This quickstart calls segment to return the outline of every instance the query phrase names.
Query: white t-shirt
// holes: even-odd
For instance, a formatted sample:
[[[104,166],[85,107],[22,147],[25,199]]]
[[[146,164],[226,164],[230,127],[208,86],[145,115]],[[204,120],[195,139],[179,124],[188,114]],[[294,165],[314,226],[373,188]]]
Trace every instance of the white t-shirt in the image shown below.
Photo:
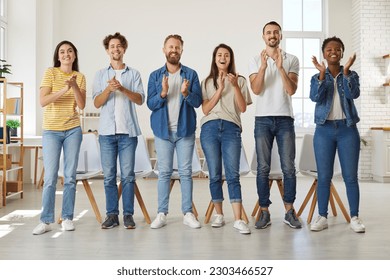
[[[169,128],[170,131],[177,131],[177,127],[179,115],[180,107],[181,87],[182,81],[181,83],[180,69],[175,73],[169,73],[168,80],[168,85],[169,87],[167,97],[168,114]]]
[[[334,80],[334,90],[333,101],[331,109],[328,116],[327,120],[339,120],[344,119],[346,118],[344,113],[343,112],[341,105],[339,94],[337,86],[337,76]]]
[[[275,62],[272,58],[268,57],[267,62],[267,66],[264,79],[264,89],[257,97],[255,116],[289,116],[294,118],[291,96],[287,94],[283,86],[283,83]],[[299,74],[299,61],[297,57],[282,51],[283,59],[283,67],[287,74],[292,73]],[[249,64],[249,77],[253,74],[257,74],[261,64],[260,54],[252,59]]]
[[[129,134],[129,132],[127,129],[125,117],[125,112],[124,105],[127,100],[127,96],[123,93],[119,91],[115,91],[115,109],[114,113],[115,119],[115,133],[118,134]],[[122,81],[121,76],[124,71],[124,69],[122,70],[115,70],[116,75],[115,78],[118,82],[122,84]]]

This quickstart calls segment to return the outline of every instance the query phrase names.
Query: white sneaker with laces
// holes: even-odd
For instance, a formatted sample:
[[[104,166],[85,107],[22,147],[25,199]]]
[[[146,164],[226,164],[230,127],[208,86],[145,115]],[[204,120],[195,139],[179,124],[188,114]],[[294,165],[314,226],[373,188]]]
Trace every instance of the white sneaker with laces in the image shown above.
[[[364,233],[365,231],[365,227],[362,223],[362,221],[358,218],[360,217],[355,216],[353,217],[352,218],[350,224],[351,229],[357,233]]]
[[[211,226],[217,228],[221,227],[225,225],[224,215],[222,214],[216,214],[214,217],[214,219],[212,223],[211,222]]]
[[[183,224],[195,229],[200,228],[201,226],[200,222],[197,220],[193,213],[189,212],[185,214],[183,220]]]
[[[247,224],[242,220],[236,220],[234,223],[234,228],[238,230],[240,232],[238,233],[245,234],[250,234],[251,232]]]
[[[66,231],[74,231],[75,229],[75,227],[72,220],[66,219],[67,220],[63,220],[61,224],[62,224],[62,229]]]
[[[150,227],[153,229],[157,229],[162,227],[166,225],[167,223],[167,219],[165,214],[161,212],[159,213],[158,213],[154,221],[152,222]]]
[[[313,231],[321,231],[327,228],[328,228],[328,223],[327,218],[326,218],[322,216],[318,216],[315,221],[311,223],[310,230]]]
[[[50,224],[42,223],[39,224],[39,225],[34,228],[32,234],[35,235],[40,235],[45,233],[49,231],[51,231],[51,229]]]

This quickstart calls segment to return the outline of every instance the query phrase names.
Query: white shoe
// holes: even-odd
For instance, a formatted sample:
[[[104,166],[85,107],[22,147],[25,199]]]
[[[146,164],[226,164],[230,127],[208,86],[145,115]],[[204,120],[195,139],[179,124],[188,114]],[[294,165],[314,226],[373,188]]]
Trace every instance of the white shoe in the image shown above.
[[[72,220],[66,219],[67,220],[63,220],[61,224],[62,224],[62,226],[63,230],[68,231],[74,231],[75,229],[75,227]]]
[[[50,224],[42,223],[39,224],[39,225],[35,227],[32,233],[34,235],[40,235],[49,231],[51,231],[51,229]]]
[[[211,222],[211,226],[217,228],[221,227],[225,225],[224,215],[220,214],[216,214],[214,217],[214,219],[212,223]]]
[[[183,224],[195,229],[200,228],[201,226],[200,222],[197,220],[193,213],[189,212],[185,214],[183,220]]]
[[[357,233],[364,233],[365,231],[365,227],[362,223],[362,221],[358,218],[360,217],[355,216],[353,217],[352,218],[350,224],[351,229]]]
[[[247,224],[242,220],[238,220],[234,222],[234,228],[238,230],[240,232],[238,233],[245,234],[250,234],[251,232]]]
[[[326,218],[322,216],[318,216],[315,221],[311,223],[310,230],[313,231],[321,231],[327,228],[328,228],[328,223],[327,218]]]
[[[153,229],[157,229],[162,227],[166,225],[167,223],[167,219],[165,214],[160,212],[161,213],[158,213],[154,221],[152,222],[150,227]]]

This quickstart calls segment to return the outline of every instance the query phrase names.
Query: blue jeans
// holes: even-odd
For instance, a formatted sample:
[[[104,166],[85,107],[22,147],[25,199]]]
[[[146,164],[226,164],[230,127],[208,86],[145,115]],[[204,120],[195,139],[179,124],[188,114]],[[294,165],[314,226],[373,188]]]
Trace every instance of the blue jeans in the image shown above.
[[[239,126],[231,122],[219,119],[220,120],[215,120],[209,121],[202,125],[200,137],[202,148],[208,165],[211,197],[213,202],[221,202],[224,200],[222,186],[223,180],[222,161],[224,166],[226,180],[228,187],[230,202],[241,202],[242,200],[239,169],[240,167],[241,141],[241,130]]]
[[[119,155],[120,177],[122,188],[123,215],[134,215],[134,193],[135,175],[134,171],[135,161],[135,153],[138,142],[138,137],[131,137],[127,134],[117,134],[115,135],[99,135],[99,139],[102,165],[104,177],[104,185],[106,200],[106,215],[119,215],[119,210],[117,178],[117,160]]]
[[[259,198],[259,206],[266,208],[272,203],[270,199],[269,177],[271,162],[271,155],[273,143],[275,137],[277,143],[283,177],[284,189],[284,195],[283,199],[285,204],[293,204],[296,197],[296,179],[295,156],[296,152],[295,143],[295,136],[294,121],[291,117],[279,116],[274,117],[256,117],[254,133],[257,158],[257,176],[256,181],[257,187],[257,191]]]
[[[192,194],[193,190],[192,169],[192,161],[195,142],[195,136],[194,134],[188,137],[177,137],[176,132],[169,131],[169,140],[167,140],[155,137],[155,145],[157,157],[159,173],[158,178],[158,211],[167,214],[168,210],[170,189],[170,182],[173,171],[173,161],[174,149],[176,149],[178,167],[178,171],[180,179],[182,198],[182,205],[181,209],[184,214],[192,211]]]
[[[82,132],[80,126],[72,129],[64,131],[60,131],[44,130],[42,139],[43,149],[44,179],[44,183],[42,197],[42,211],[40,219],[42,223],[53,223],[54,221],[55,196],[59,167],[59,162],[61,154],[61,150],[63,149],[64,166],[64,186],[62,208],[62,220],[66,219],[73,220],[76,188],[76,173],[78,162],[80,147],[82,139]]]
[[[358,216],[359,210],[359,201],[360,197],[358,179],[358,166],[360,150],[360,136],[358,131],[356,125],[348,127],[343,119],[334,121],[327,121],[322,125],[317,125],[314,136],[314,146],[316,162],[318,173],[318,184],[317,191],[318,199],[319,215],[327,217],[330,192],[330,186],[333,175],[335,155],[337,150],[340,162],[343,178],[346,186],[347,196],[349,204],[351,217]]]

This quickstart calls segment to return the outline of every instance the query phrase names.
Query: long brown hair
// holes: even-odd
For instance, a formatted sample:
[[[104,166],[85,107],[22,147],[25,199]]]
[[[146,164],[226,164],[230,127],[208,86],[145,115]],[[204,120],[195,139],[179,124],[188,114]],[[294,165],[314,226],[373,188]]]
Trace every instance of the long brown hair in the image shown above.
[[[72,70],[75,71],[79,71],[78,58],[78,53],[77,49],[74,45],[74,44],[69,41],[65,40],[64,40],[57,45],[53,56],[53,63],[54,67],[60,67],[61,65],[60,61],[59,60],[59,50],[62,45],[67,44],[71,46],[74,51],[75,55],[75,59],[72,65]]]
[[[221,43],[216,47],[215,48],[212,55],[212,60],[210,72],[207,78],[206,79],[206,84],[209,79],[213,79],[213,83],[215,88],[218,89],[218,84],[217,80],[218,78],[219,72],[218,68],[216,64],[216,55],[219,48],[223,48],[228,50],[230,54],[230,62],[228,66],[228,73],[234,74],[235,75],[236,74],[235,65],[234,53],[231,47],[225,44]]]

